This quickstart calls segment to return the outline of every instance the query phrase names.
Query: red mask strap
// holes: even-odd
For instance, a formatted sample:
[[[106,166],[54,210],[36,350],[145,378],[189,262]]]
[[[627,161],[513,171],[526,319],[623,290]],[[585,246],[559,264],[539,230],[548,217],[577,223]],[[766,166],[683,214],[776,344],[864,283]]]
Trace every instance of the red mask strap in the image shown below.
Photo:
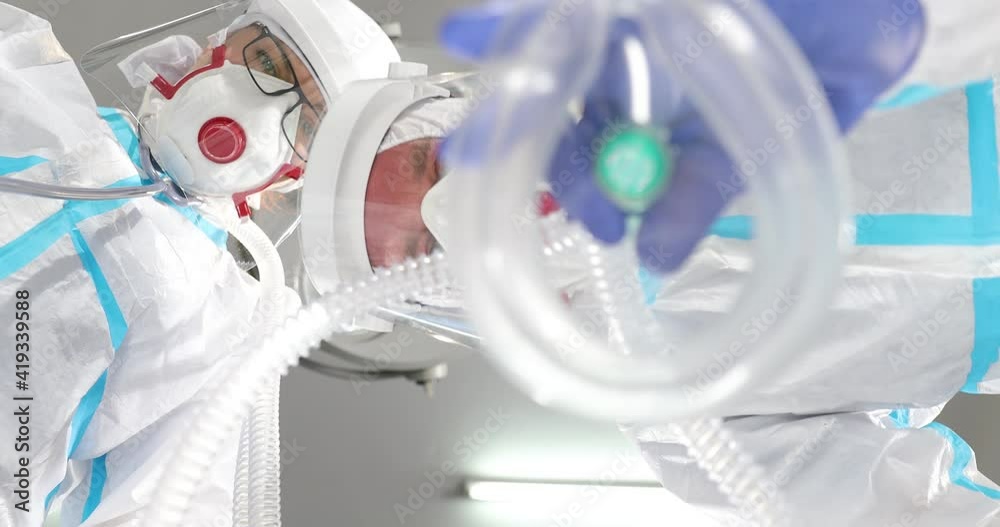
[[[239,193],[233,195],[233,200],[240,218],[246,218],[251,216],[251,208],[247,201],[250,196],[262,192],[282,179],[286,177],[297,181],[303,176],[303,168],[287,163],[280,167],[271,179],[264,184],[257,188]]]
[[[168,82],[162,75],[158,75],[152,82],[152,86],[164,96],[167,100],[172,100],[181,87],[193,78],[208,71],[223,68],[226,59],[227,47],[224,45],[213,49],[211,64],[195,70],[191,72],[184,77],[175,85]]]
[[[538,208],[538,212],[542,217],[546,217],[561,210],[560,205],[554,196],[549,192],[543,192],[539,195],[537,204]]]

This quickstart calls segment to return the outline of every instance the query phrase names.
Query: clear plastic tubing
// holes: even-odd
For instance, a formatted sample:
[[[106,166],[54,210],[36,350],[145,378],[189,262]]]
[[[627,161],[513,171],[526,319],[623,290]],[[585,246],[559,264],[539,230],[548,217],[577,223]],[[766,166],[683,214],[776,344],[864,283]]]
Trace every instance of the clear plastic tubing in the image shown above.
[[[0,178],[0,193],[10,193],[50,199],[85,201],[103,201],[125,199],[133,199],[158,195],[166,190],[166,183],[158,182],[146,185],[103,188],[89,188],[54,185],[7,177],[8,178]]]

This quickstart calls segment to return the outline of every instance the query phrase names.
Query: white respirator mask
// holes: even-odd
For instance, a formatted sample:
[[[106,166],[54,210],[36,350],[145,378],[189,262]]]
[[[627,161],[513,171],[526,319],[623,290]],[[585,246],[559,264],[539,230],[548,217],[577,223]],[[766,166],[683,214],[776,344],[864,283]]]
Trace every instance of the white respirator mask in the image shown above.
[[[171,37],[139,51],[120,63],[119,68],[133,87],[148,87],[139,115],[144,142],[152,159],[186,194],[200,198],[232,198],[241,217],[249,216],[251,207],[263,189],[285,191],[297,188],[302,169],[290,164],[295,154],[283,128],[296,130],[300,119],[301,106],[289,114],[288,110],[298,104],[300,96],[291,83],[260,72],[251,73],[247,66],[228,62],[225,30],[208,39],[213,46],[210,64],[191,71],[203,51],[190,37]]]
[[[252,77],[246,66],[234,64],[225,60],[225,46],[213,50],[213,64],[192,72],[174,85],[159,76],[151,84],[158,94],[151,94],[142,121],[150,151],[157,162],[186,192],[205,197],[226,197],[259,192],[277,180],[296,171],[289,163],[293,155],[292,147],[285,138],[282,126],[297,125],[297,116],[284,117],[288,111],[298,100],[298,94],[292,92],[276,96],[265,94],[291,89],[292,85],[279,79],[261,74]],[[258,87],[257,83],[269,84]]]

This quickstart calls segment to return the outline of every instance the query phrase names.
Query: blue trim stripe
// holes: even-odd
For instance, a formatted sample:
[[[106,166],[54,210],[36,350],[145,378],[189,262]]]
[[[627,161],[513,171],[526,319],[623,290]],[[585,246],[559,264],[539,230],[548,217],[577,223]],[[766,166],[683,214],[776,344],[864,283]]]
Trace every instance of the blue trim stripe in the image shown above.
[[[30,263],[47,250],[69,231],[72,227],[68,220],[68,216],[62,211],[48,218],[10,242],[0,248],[0,279],[5,279]]]
[[[900,214],[894,215],[860,216],[856,217],[857,229],[856,246],[957,246],[971,247],[1000,245],[1000,220],[995,224],[986,225],[972,217],[944,215],[915,215]],[[753,218],[748,216],[733,216],[720,219],[713,227],[711,234],[725,238],[740,240],[753,240]]]
[[[968,124],[971,198],[971,216],[914,214],[878,215],[861,215],[857,217],[857,246],[1000,246],[1000,157],[997,133],[995,87],[993,80],[969,85],[965,88]],[[975,343],[971,356],[972,366],[963,392],[979,393],[978,385],[984,381],[989,371],[1000,359],[1000,282],[996,279],[980,279],[974,281]],[[721,218],[711,232],[722,237],[744,240],[753,239],[753,218],[746,216]],[[929,89],[916,89],[902,95],[897,104],[905,99],[912,103],[938,94]]]
[[[944,425],[934,422],[923,428],[935,431],[949,442],[953,453],[953,459],[948,471],[950,481],[954,484],[981,494],[995,500],[1000,500],[1000,489],[991,488],[974,482],[965,472],[973,456],[973,452],[970,446],[959,436],[955,432]],[[890,412],[890,418],[895,426],[899,428],[912,428],[912,418],[910,409],[898,409]]]
[[[108,124],[118,141],[128,154],[133,163],[136,168],[141,168],[140,147],[139,138],[135,133],[130,122],[123,116],[119,110],[112,108],[100,107],[97,112]]]
[[[81,520],[81,524],[87,521],[100,504],[107,479],[106,454],[93,460],[91,471],[90,488],[88,496],[85,502]]]
[[[164,196],[159,195],[155,198],[162,203],[175,210],[191,222],[194,226],[200,230],[218,247],[225,247],[229,235],[225,230],[218,227],[189,207],[181,207]]]
[[[74,227],[70,234],[84,267],[90,275],[97,291],[99,301],[105,314],[114,351],[117,352],[123,341],[127,332],[127,324],[113,293],[91,250],[79,230]],[[71,458],[75,453],[103,398],[107,380],[107,371],[105,371],[98,380],[82,398],[72,418],[70,431],[71,439],[67,449],[67,457]]]
[[[52,502],[57,495],[58,495],[61,488],[61,483],[56,485],[56,487],[49,492],[44,501],[44,508],[47,513],[50,508]]]
[[[938,423],[932,423],[926,427],[933,430],[950,442],[953,452],[953,459],[949,471],[949,477],[954,484],[983,495],[994,500],[1000,500],[1000,490],[977,483],[964,473],[970,463],[973,456],[973,452],[970,446],[959,436],[949,428]]]
[[[23,171],[47,162],[46,159],[36,156],[32,156],[16,158],[0,156],[0,176],[2,176]]]
[[[90,275],[97,290],[99,301],[104,311],[108,323],[112,345],[116,351],[123,342],[128,329],[125,318],[116,301],[113,292],[96,259],[85,239],[78,229],[74,228],[71,234],[72,239],[85,268]]]
[[[66,202],[62,209],[36,226],[0,248],[0,279],[6,278],[38,257],[64,236],[70,235],[85,269],[90,275],[98,292],[98,296],[108,322],[111,340],[116,352],[127,330],[124,319],[107,282],[88,246],[76,227],[76,223],[112,211],[126,204],[126,200],[95,202]],[[70,442],[67,446],[67,458],[74,453],[95,413],[105,389],[107,372],[106,371],[84,396],[74,414],[71,423]],[[61,489],[61,483],[46,495],[45,505],[46,511]],[[129,186],[139,184],[139,177],[132,177],[118,182],[111,186]]]
[[[894,215],[860,216],[856,218],[857,231],[856,246],[987,246],[1000,245],[1000,228],[984,228],[976,223],[973,217],[941,215],[914,215],[900,214]],[[750,241],[753,237],[753,218],[746,216],[734,216],[720,219],[712,229],[712,234],[725,238]]]
[[[861,215],[857,217],[857,246],[985,246],[1000,245],[1000,155],[998,155],[994,90],[994,82],[988,81],[969,85],[966,89],[972,198],[972,216],[916,214],[881,215]],[[748,215],[721,218],[713,228],[712,233],[721,237],[744,240],[752,239],[753,221]]]
[[[128,328],[127,323],[110,287],[92,251],[78,228],[74,225],[70,234],[77,252],[97,291],[99,301],[105,314],[114,352],[117,353],[126,336]],[[109,372],[105,371],[83,397],[75,410],[70,427],[70,442],[67,448],[66,458],[72,458],[84,436],[103,398]],[[105,457],[103,456],[92,461],[91,483],[90,492],[86,502],[81,522],[86,521],[100,503],[106,477]],[[58,491],[59,485],[49,495],[55,495]]]
[[[911,409],[907,408],[900,408],[890,412],[890,418],[897,427],[902,428],[912,428],[912,420]]]
[[[993,81],[969,86],[966,90],[968,104],[969,144],[972,196],[972,214],[978,226],[984,231],[996,234],[1000,225],[1000,171],[998,171],[998,159],[994,88]]]
[[[37,258],[64,236],[69,235],[75,227],[75,223],[116,209],[127,203],[124,201],[105,201],[101,202],[67,202],[62,210],[44,220],[18,237],[0,248],[0,279],[7,278]],[[137,176],[119,182],[115,185],[129,185],[140,183]]]
[[[644,294],[644,301],[646,305],[650,305],[654,304],[661,291],[663,286],[664,278],[644,268],[640,268],[639,273],[639,281]]]
[[[63,209],[0,248],[0,279],[8,277],[37,258],[64,236],[70,236],[85,269],[91,277],[98,294],[98,298],[106,317],[113,348],[116,353],[127,335],[127,324],[108,283],[85,239],[77,228],[77,224],[92,217],[104,214],[125,205],[127,200],[96,202],[65,202]],[[106,386],[108,374],[106,370],[81,400],[72,418],[70,429],[70,441],[67,447],[67,457],[72,457],[79,445],[102,400]],[[108,124],[136,167],[140,166],[139,141],[130,124],[116,109],[100,108],[98,113]],[[102,456],[92,462],[91,490],[86,502],[82,521],[86,520],[99,505],[106,479],[106,458]],[[180,207],[160,197],[161,201],[180,213],[210,238],[218,246],[225,246],[227,234],[189,208]],[[26,169],[46,161],[39,157],[14,159],[0,157],[0,175]],[[111,187],[137,185],[143,183],[137,175],[114,183]],[[46,512],[59,493],[62,484],[58,484],[45,498]]]
[[[714,235],[725,238],[743,240],[749,240],[753,239],[753,219],[749,216],[733,216],[720,218],[712,228],[711,233]]]
[[[1000,302],[1000,278],[975,279],[973,284],[974,325],[975,329],[973,350],[971,356],[971,369],[962,391],[966,393],[975,394],[979,393],[979,384],[985,380],[992,366],[1000,360]]]
[[[973,217],[944,215],[899,215],[862,216],[857,219],[857,246],[990,246],[1000,244],[1000,232],[992,232],[979,226]]]
[[[928,85],[911,85],[904,88],[890,99],[879,102],[876,106],[877,109],[886,110],[906,107],[918,104],[954,90],[957,87],[944,88]]]
[[[134,130],[131,123],[123,116],[119,110],[112,108],[100,107],[97,112],[105,120],[115,135],[117,140],[129,155],[132,162],[137,169],[141,170],[140,147],[139,139]],[[175,210],[191,222],[194,226],[200,230],[218,247],[224,247],[228,239],[228,233],[215,225],[189,207],[182,207],[159,194],[156,199],[160,202]]]
[[[67,447],[67,458],[72,457],[75,453],[92,420],[103,397],[105,390],[107,379],[107,371],[105,371],[94,385],[88,391],[81,400],[72,418],[70,430],[71,440]]]

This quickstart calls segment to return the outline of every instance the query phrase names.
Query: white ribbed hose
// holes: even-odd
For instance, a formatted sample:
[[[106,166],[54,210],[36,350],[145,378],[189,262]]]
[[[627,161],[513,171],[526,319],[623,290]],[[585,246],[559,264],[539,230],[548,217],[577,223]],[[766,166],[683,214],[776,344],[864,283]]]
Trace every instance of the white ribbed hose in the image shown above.
[[[234,486],[233,521],[235,526],[279,527],[281,523],[280,500],[280,434],[279,419],[280,397],[280,376],[276,374],[258,395],[257,400],[241,435],[237,468]],[[266,335],[276,330],[287,317],[284,270],[280,256],[267,235],[254,222],[234,220],[227,225],[227,229],[247,250],[256,264],[261,285],[261,297],[253,319],[255,335]]]
[[[193,495],[220,454],[226,439],[237,430],[263,387],[268,385],[276,374],[283,375],[331,333],[348,331],[356,316],[365,314],[382,305],[393,305],[403,300],[429,294],[449,285],[451,280],[443,255],[435,255],[385,271],[354,285],[340,287],[300,311],[250,352],[241,366],[228,374],[187,432],[174,459],[162,476],[156,498],[144,515],[142,525],[169,526],[182,526]]]
[[[705,419],[670,426],[671,432],[676,435],[694,460],[743,518],[758,527],[781,527],[786,525],[785,504],[775,484],[769,484],[765,471],[743,449],[718,419]]]
[[[233,510],[232,514],[234,527],[246,527],[250,526],[249,515],[249,443],[250,425],[247,421],[242,426],[235,476],[233,499]]]

